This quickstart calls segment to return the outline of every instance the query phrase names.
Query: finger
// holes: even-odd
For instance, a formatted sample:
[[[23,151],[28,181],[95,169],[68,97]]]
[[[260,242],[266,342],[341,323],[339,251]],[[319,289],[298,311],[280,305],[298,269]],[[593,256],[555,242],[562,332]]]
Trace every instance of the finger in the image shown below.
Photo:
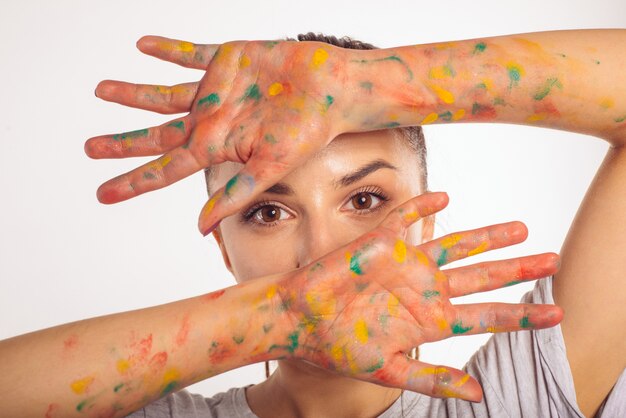
[[[523,223],[515,221],[501,224],[493,225],[473,230],[450,234],[435,240],[428,242],[417,247],[422,252],[428,256],[440,266],[448,264],[461,259],[487,251],[512,245],[522,242],[527,238],[528,232],[526,227]]]
[[[220,220],[242,208],[255,196],[261,193],[273,185],[281,178],[294,168],[278,162],[264,162],[258,159],[251,158],[242,170],[228,181],[225,186],[217,190],[205,205],[201,211],[198,223],[198,227],[201,233],[206,236],[217,226]]]
[[[174,120],[160,126],[151,128],[117,134],[100,136],[91,138],[85,142],[85,153],[90,157],[95,159],[110,158],[123,158],[143,156],[153,156],[162,154],[186,143],[189,137],[189,133],[193,127],[190,125],[191,121],[188,117]]]
[[[150,162],[127,173],[112,179],[106,182],[100,186],[97,192],[98,200],[102,203],[108,204],[120,202],[137,196],[141,194],[162,188],[167,186],[198,171],[203,167],[189,150],[181,147],[179,147]]]
[[[440,211],[446,207],[449,201],[448,195],[444,192],[430,192],[415,197],[399,206],[389,213],[385,219],[381,223],[380,225],[400,234],[420,219]]]
[[[444,272],[449,281],[450,291],[450,297],[456,297],[468,295],[474,293],[487,291],[517,284],[522,282],[550,276],[557,272],[560,264],[559,254],[551,253],[543,254],[497,261],[487,262],[446,270]]]
[[[403,354],[399,353],[393,357],[380,369],[374,372],[374,376],[384,385],[406,389],[432,397],[447,398],[458,398],[477,402],[482,399],[482,390],[478,382],[465,372],[454,368],[443,366],[437,366],[411,359]]]
[[[561,308],[555,305],[488,303],[454,305],[457,317],[448,325],[452,335],[468,335],[486,333],[507,332],[547,328],[557,325],[563,317],[563,312]]]
[[[169,114],[189,112],[198,89],[198,82],[185,83],[171,86],[136,84],[112,80],[104,80],[99,83],[95,91],[96,96],[106,101],[117,103],[127,106],[165,114]]]
[[[220,45],[195,44],[190,42],[172,39],[156,36],[143,36],[137,43],[137,48],[145,54],[189,68],[200,69],[205,69]]]

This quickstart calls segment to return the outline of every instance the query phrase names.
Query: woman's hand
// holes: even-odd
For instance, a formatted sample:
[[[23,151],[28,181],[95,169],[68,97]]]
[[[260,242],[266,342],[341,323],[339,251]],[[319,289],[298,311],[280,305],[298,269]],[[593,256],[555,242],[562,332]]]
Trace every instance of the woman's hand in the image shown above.
[[[189,114],[156,127],[89,139],[84,148],[91,158],[117,158],[164,155],[151,162],[103,184],[98,191],[98,199],[104,203],[114,203],[169,185],[206,167],[226,161],[245,163],[245,167],[211,198],[202,211],[198,228],[206,235],[224,217],[233,213],[249,202],[255,195],[268,188],[345,130],[342,115],[346,111],[343,88],[344,70],[342,61],[347,50],[321,43],[276,42],[272,41],[232,42],[221,45],[201,45],[155,37],[144,37],[138,43],[139,49],[146,53],[206,72],[201,82],[177,85],[173,87],[131,84],[114,81],[102,81],[96,91],[97,97],[127,105],[163,113],[189,112]]]
[[[269,347],[276,357],[303,359],[342,374],[388,386],[403,388],[436,397],[457,397],[478,402],[482,395],[480,385],[463,371],[443,366],[435,366],[408,358],[406,353],[423,343],[441,340],[453,336],[492,332],[504,332],[552,327],[561,321],[562,309],[552,305],[484,303],[478,304],[452,305],[450,298],[491,290],[522,281],[551,275],[558,269],[559,257],[554,253],[477,264],[443,271],[440,266],[482,252],[519,243],[527,237],[527,229],[518,221],[448,235],[415,247],[404,240],[408,227],[419,219],[443,209],[448,201],[446,193],[429,193],[412,199],[391,212],[379,227],[348,245],[295,272],[276,289],[282,300],[282,307],[292,319],[293,327],[284,342]]]

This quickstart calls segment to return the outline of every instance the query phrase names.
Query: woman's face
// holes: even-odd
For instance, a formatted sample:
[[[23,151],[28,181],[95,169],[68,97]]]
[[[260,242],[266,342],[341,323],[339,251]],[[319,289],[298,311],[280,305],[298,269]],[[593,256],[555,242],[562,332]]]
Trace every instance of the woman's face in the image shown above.
[[[391,130],[352,134],[344,134],[337,138],[326,148],[259,196],[252,204],[236,214],[223,220],[216,233],[226,264],[239,282],[257,277],[286,272],[303,266],[357,238],[378,225],[390,210],[414,196],[423,192],[420,188],[418,158],[403,136]],[[225,163],[220,165],[211,184],[211,191],[221,187],[242,168],[241,164]],[[432,220],[423,225],[421,221],[414,226],[407,240],[415,244],[432,238]]]

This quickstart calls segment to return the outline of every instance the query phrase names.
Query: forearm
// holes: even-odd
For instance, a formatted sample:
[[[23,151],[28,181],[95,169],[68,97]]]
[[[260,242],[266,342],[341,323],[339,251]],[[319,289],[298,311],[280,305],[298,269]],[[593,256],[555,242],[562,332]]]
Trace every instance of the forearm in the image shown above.
[[[48,412],[54,416],[124,416],[159,397],[198,381],[234,368],[280,356],[282,350],[269,350],[273,344],[287,340],[287,328],[281,313],[279,297],[274,290],[277,277],[260,279],[202,296],[155,307],[80,321],[20,336],[0,342],[0,369],[3,373],[0,385],[3,400],[0,404],[7,416],[42,416]]]
[[[350,126],[374,129],[394,126],[454,122],[498,122],[540,126],[579,132],[604,138],[614,143],[622,143],[626,129],[626,78],[619,76],[626,65],[626,30],[580,30],[535,33],[369,51],[359,51],[348,59],[346,83],[349,91],[353,91],[354,104],[348,117]]]

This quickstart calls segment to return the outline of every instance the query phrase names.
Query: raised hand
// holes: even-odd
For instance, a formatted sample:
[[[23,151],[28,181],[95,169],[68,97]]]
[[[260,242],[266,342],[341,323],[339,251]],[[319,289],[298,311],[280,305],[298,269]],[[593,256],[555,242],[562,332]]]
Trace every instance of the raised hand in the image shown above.
[[[500,261],[483,263],[442,271],[441,266],[482,252],[519,243],[526,238],[527,230],[523,224],[514,222],[451,234],[415,247],[404,241],[407,228],[422,217],[435,213],[448,205],[445,193],[430,193],[416,197],[392,211],[379,227],[348,245],[322,258],[283,282],[275,291],[281,295],[283,307],[292,318],[293,328],[283,343],[270,346],[276,356],[303,359],[346,375],[388,386],[398,387],[437,397],[456,397],[476,401],[481,399],[481,389],[476,380],[460,370],[443,366],[435,366],[408,358],[406,353],[423,343],[440,340],[457,335],[537,329],[556,325],[562,318],[561,308],[551,305],[490,303],[453,305],[450,298],[488,290],[556,273],[560,257],[552,253]]]
[[[200,230],[206,234],[224,217],[233,213],[249,202],[258,193],[266,189],[333,139],[342,130],[342,103],[334,98],[342,89],[342,56],[346,50],[321,43],[273,42],[233,42],[220,45],[199,45],[156,37],[144,37],[138,43],[139,49],[146,53],[189,67],[207,70],[201,82],[167,86],[137,85],[114,81],[104,81],[97,87],[96,94],[103,99],[131,106],[163,113],[189,112],[189,114],[156,127],[129,132],[92,138],[85,145],[86,153],[93,158],[122,158],[140,156],[161,156],[155,160],[103,184],[98,191],[98,199],[104,203],[114,203],[169,185],[206,167],[226,161],[245,163],[245,167],[211,198],[202,211],[199,223]]]

